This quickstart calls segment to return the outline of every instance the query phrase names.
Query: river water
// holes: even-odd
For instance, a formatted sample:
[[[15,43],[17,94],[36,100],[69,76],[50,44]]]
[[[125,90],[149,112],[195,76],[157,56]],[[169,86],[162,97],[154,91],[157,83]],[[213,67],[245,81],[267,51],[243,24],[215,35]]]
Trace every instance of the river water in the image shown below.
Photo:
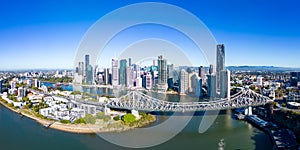
[[[100,149],[126,149],[126,148],[117,146],[106,141],[94,134],[81,134],[67,133],[51,129],[46,129],[38,123],[25,117],[22,118],[17,114],[8,110],[8,109],[0,105],[0,144],[1,150],[12,149],[33,149],[31,150],[40,149],[46,150],[63,149],[89,149],[93,150]],[[147,149],[173,149],[177,150],[186,149],[218,149],[218,144],[221,139],[224,139],[225,145],[225,149],[260,149],[264,150],[273,148],[271,142],[267,134],[246,122],[233,119],[232,114],[230,110],[226,110],[221,112],[210,128],[202,134],[198,134],[198,129],[202,116],[201,112],[197,114],[181,132],[172,139],[167,142],[160,145],[149,148]],[[165,120],[170,116],[161,114],[158,117],[156,122],[152,126],[157,125]]]

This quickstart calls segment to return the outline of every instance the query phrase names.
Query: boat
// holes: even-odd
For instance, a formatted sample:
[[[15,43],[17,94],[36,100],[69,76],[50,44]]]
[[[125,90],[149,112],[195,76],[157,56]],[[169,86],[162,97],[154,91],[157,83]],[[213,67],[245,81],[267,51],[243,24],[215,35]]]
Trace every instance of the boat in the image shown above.
[[[239,120],[244,120],[245,119],[245,115],[244,115],[240,113],[238,114],[234,114],[235,118]]]

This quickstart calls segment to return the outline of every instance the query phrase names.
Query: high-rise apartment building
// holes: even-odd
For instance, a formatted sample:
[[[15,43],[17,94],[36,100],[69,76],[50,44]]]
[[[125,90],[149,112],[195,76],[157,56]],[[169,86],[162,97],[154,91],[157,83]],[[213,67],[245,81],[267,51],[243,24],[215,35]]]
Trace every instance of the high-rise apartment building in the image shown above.
[[[127,61],[126,59],[122,59],[121,61],[120,59],[120,64],[119,79],[119,84],[122,85],[126,85],[126,75]]]
[[[108,85],[110,83],[109,78],[109,68],[105,68],[104,70],[103,77],[103,84]]]
[[[158,90],[162,91],[166,91],[168,87],[167,82],[167,60],[162,58],[164,57],[160,55],[159,57],[158,55],[158,62],[157,60],[158,64],[158,83],[157,87],[158,85]]]
[[[202,65],[201,67],[200,65],[198,75],[202,80],[202,84],[204,84],[206,76],[205,75],[205,69]]]
[[[128,66],[126,69],[126,86],[129,87],[133,87],[134,83],[134,70],[133,66]]]
[[[151,73],[147,73],[146,77],[145,86],[146,89],[151,89],[152,87],[152,77]]]
[[[118,60],[117,58],[113,58],[112,61],[112,74],[111,78],[112,82],[111,80],[113,86],[115,86],[119,85],[119,70],[118,65],[119,67]]]
[[[209,67],[209,73],[210,75],[214,73],[214,69],[212,63]]]
[[[222,70],[220,74],[220,97],[222,98],[226,98],[230,99],[230,71],[228,70]]]
[[[217,89],[219,92],[220,88],[220,81],[221,71],[225,70],[225,49],[224,44],[218,44],[217,47],[217,58],[216,71],[217,85]]]
[[[207,86],[208,84],[207,89],[208,87],[207,94],[208,98],[216,98],[217,90],[216,85],[217,87],[216,82],[216,75],[212,74],[208,75],[207,76]]]
[[[187,94],[188,90],[188,79],[189,81],[188,76],[188,72],[184,71],[186,70],[181,70],[180,73],[180,80],[179,89],[179,93],[182,95]]]

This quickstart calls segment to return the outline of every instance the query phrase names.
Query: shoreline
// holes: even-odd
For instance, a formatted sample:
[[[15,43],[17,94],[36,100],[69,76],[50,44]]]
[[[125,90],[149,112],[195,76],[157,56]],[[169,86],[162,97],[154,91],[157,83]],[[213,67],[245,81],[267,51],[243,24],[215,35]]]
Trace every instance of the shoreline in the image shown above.
[[[120,132],[127,131],[131,129],[134,129],[135,127],[124,126],[121,128],[101,128],[101,131],[99,126],[91,124],[64,124],[60,122],[47,120],[22,112],[22,108],[17,110],[10,107],[6,104],[1,101],[0,100],[0,104],[9,110],[13,112],[24,116],[35,121],[40,124],[45,128],[49,128],[61,131],[70,133],[85,134],[105,133],[112,132],[110,133],[116,132]],[[155,122],[156,118],[154,121],[150,121],[146,122],[143,126],[145,126]],[[49,127],[45,127],[45,125],[50,125]]]

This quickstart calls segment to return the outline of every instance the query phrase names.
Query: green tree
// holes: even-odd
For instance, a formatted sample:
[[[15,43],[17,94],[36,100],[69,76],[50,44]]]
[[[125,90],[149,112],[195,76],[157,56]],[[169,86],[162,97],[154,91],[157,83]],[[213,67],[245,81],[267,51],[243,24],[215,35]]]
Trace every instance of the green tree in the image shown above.
[[[82,124],[80,123],[85,124],[86,124],[86,120],[85,122],[84,118],[80,118],[74,121],[75,124]]]
[[[112,119],[111,118],[111,117],[107,115],[106,115],[102,112],[98,112],[96,115],[97,120],[98,119],[102,119],[106,122]]]
[[[125,123],[133,123],[136,119],[136,118],[133,114],[129,113],[125,115],[124,115],[122,119]]]
[[[117,121],[121,119],[120,118],[119,116],[115,116],[114,118],[113,116],[113,120]]]
[[[86,114],[84,118],[85,122],[91,124],[95,124],[96,122],[96,118],[94,116],[90,114]]]

